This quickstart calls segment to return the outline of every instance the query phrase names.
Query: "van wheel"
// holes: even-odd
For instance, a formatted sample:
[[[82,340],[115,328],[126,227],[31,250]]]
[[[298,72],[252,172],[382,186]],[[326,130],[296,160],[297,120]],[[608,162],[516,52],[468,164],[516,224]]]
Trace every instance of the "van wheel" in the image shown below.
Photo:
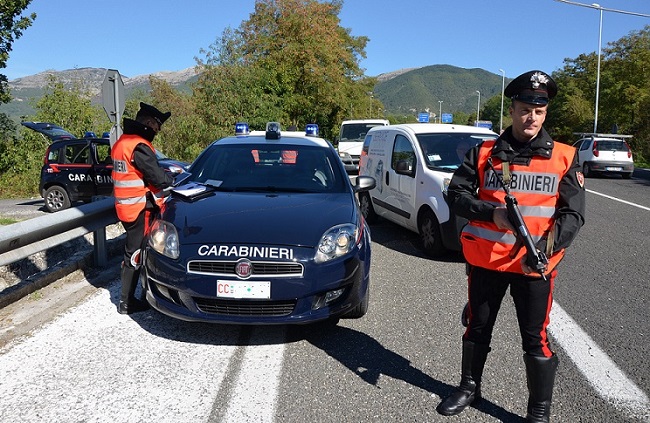
[[[48,211],[53,213],[61,210],[69,208],[71,204],[69,197],[65,189],[57,185],[49,187],[45,192],[44,197],[45,202],[45,206]]]
[[[359,197],[360,209],[362,214],[364,218],[369,224],[376,223],[378,220],[378,216],[375,211],[371,199],[369,192],[363,192],[359,193]]]
[[[593,176],[591,170],[590,166],[586,163],[584,163],[583,168],[583,174],[585,178]]]
[[[442,238],[438,221],[434,213],[430,210],[425,210],[418,219],[418,229],[423,250],[428,256],[435,257],[442,255],[446,250],[442,242]]]

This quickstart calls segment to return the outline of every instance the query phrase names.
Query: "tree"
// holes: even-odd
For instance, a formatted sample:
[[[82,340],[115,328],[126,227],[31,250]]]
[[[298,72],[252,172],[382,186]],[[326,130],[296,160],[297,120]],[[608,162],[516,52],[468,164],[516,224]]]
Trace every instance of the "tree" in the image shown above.
[[[358,62],[365,56],[366,37],[352,37],[349,29],[341,28],[338,16],[342,6],[342,0],[320,2],[315,0],[256,0],[254,13],[235,30],[228,28],[206,54],[206,61],[198,60],[202,73],[195,87],[195,94],[203,106],[198,109],[213,114],[204,116],[207,122],[229,132],[236,121],[245,119],[253,128],[262,129],[265,122],[272,120],[280,121],[286,127],[292,124],[302,128],[308,123],[319,123],[323,136],[332,137],[338,130],[338,125],[350,108],[369,110],[383,108],[378,102],[369,103],[369,95],[375,83],[374,78],[365,78]]]
[[[19,16],[22,12],[30,4],[31,0],[3,0],[3,4],[0,7],[0,69],[5,69],[12,47],[13,42],[21,36],[24,30],[28,28],[36,18],[36,14],[33,13],[28,16]],[[7,77],[0,73],[0,103],[4,104],[11,100]]]

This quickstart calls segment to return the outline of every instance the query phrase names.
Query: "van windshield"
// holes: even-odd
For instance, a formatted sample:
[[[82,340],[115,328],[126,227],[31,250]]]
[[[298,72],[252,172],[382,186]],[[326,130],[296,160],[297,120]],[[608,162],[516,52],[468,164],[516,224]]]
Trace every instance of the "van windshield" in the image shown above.
[[[383,126],[379,123],[352,123],[343,125],[341,129],[340,141],[347,142],[362,142],[370,129],[376,126]]]
[[[418,134],[417,137],[424,156],[425,165],[430,168],[447,169],[452,171],[458,168],[462,162],[464,157],[468,150],[486,140],[494,139],[496,137],[488,134],[454,133],[432,133],[430,134]]]

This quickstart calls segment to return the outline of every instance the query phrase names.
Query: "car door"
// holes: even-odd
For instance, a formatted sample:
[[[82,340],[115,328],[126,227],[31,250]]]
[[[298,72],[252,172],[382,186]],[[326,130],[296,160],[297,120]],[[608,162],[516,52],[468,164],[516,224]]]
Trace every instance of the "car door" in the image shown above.
[[[92,176],[95,183],[95,195],[101,195],[108,196],[112,195],[113,187],[112,173],[113,167],[110,151],[110,144],[108,140],[100,140],[98,139],[91,142],[92,148],[94,153],[93,158]]]
[[[409,226],[408,222],[414,214],[415,194],[415,171],[417,164],[414,146],[407,136],[398,132],[394,139],[390,162],[387,166],[384,183],[385,203],[386,212],[390,219],[403,226]]]
[[[72,198],[74,198],[85,201],[89,201],[96,192],[94,177],[93,160],[93,151],[90,141],[83,139],[77,139],[66,143],[64,147],[63,163],[58,166],[60,170],[67,175],[68,185],[68,190]]]

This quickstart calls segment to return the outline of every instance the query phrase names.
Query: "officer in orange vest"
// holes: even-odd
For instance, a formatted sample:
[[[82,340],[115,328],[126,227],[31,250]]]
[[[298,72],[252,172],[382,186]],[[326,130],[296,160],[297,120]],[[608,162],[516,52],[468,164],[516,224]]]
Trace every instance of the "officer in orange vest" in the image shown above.
[[[112,148],[111,155],[113,162],[113,177],[116,213],[126,232],[126,242],[121,274],[122,287],[118,308],[119,313],[128,314],[146,310],[150,307],[147,302],[135,298],[135,292],[139,276],[140,254],[142,243],[148,229],[151,212],[162,204],[164,189],[172,186],[174,177],[159,167],[152,142],[162,125],[170,116],[170,112],[163,113],[151,105],[140,103],[140,109],[137,113],[135,120],[123,118],[124,132]]]
[[[528,422],[549,422],[554,381],[558,360],[550,345],[547,333],[557,266],[584,223],[585,209],[584,179],[573,147],[553,141],[543,127],[549,102],[557,93],[557,86],[551,77],[542,71],[534,70],[518,76],[505,89],[505,95],[512,100],[509,110],[513,123],[494,141],[487,141],[469,150],[460,166],[454,174],[448,189],[449,206],[456,214],[470,220],[461,233],[461,242],[468,269],[468,324],[462,339],[461,381],[457,390],[438,405],[437,410],[442,415],[455,415],[481,399],[481,378],[490,347],[493,329],[502,300],[508,288],[514,301],[522,342],[529,394],[526,418]],[[539,252],[545,252],[549,263],[539,273],[527,265],[525,250],[518,241],[505,206],[505,192],[498,180],[500,176],[517,200],[524,221]]]

